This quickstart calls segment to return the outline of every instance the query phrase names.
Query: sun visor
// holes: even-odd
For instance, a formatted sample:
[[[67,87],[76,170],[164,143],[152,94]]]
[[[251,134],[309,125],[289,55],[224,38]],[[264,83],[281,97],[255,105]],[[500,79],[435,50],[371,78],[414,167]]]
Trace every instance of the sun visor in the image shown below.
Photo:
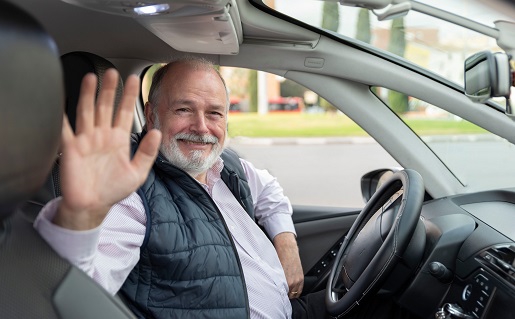
[[[209,8],[215,10],[206,10],[205,5],[201,6],[196,6],[190,3],[182,9],[179,13],[187,12],[187,14],[178,16],[173,14],[156,17],[140,17],[136,20],[176,50],[199,53],[214,54],[226,54],[233,55],[239,53],[239,45],[242,41],[242,29],[235,2],[228,0],[226,4],[219,3],[216,7]]]
[[[176,50],[196,53],[233,55],[239,53],[239,46],[242,42],[242,28],[237,6],[235,0],[163,0],[150,5],[145,5],[140,1],[79,0],[62,0],[64,2],[102,12],[130,17],[134,19],[150,31]]]

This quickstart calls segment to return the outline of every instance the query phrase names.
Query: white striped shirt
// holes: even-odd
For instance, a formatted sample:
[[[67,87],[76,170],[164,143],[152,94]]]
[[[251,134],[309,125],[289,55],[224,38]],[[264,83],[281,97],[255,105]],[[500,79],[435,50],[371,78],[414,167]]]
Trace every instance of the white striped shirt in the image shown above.
[[[134,193],[113,206],[101,226],[88,231],[73,231],[61,228],[51,223],[58,206],[59,199],[52,201],[43,208],[34,225],[41,235],[59,254],[84,271],[113,295],[117,292],[139,259],[140,248],[145,235],[146,216],[141,198]],[[220,158],[217,163],[207,172],[207,185],[202,185],[211,196],[221,212],[234,240],[243,270],[248,293],[251,318],[291,318],[291,306],[288,296],[288,287],[282,266],[272,243],[237,201],[220,177],[220,173],[223,167],[223,162]],[[292,211],[290,203],[275,178],[265,170],[258,170],[249,162],[241,159],[249,184],[254,204],[255,216],[264,227],[271,238],[282,232],[295,232],[291,217]]]

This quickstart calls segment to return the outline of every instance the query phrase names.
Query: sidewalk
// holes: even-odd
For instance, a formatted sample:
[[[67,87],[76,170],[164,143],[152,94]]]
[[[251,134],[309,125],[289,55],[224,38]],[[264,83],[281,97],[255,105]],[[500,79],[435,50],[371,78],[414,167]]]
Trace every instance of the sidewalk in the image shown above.
[[[236,137],[230,138],[229,143],[233,145],[313,145],[342,144],[366,144],[377,143],[372,137],[293,137],[279,138],[269,137],[255,138],[238,136]],[[488,134],[476,134],[474,135],[442,135],[426,136],[422,137],[425,143],[452,142],[469,142],[490,141],[499,140],[499,137]]]
[[[369,137],[298,137],[276,138],[271,137],[257,138],[243,137],[239,136],[230,139],[230,144],[237,145],[314,145],[337,144],[352,144],[375,143],[375,140]]]

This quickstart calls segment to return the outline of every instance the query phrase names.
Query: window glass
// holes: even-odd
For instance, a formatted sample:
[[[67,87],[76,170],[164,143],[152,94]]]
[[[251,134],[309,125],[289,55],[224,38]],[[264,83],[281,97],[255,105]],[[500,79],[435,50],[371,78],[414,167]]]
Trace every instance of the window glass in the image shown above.
[[[155,64],[151,66],[145,71],[145,72],[142,78],[141,85],[141,97],[143,104],[143,105],[148,101],[148,97],[153,75],[163,64]]]
[[[351,38],[370,45],[378,49],[386,51],[408,60],[449,80],[463,86],[463,67],[465,58],[477,52],[485,50],[496,51],[502,51],[497,45],[495,39],[463,27],[411,10],[406,16],[390,20],[379,20],[373,11],[358,7],[342,6],[337,2],[325,1],[270,0],[263,0],[264,5],[312,26],[330,31],[340,35],[344,38]],[[448,0],[423,0],[429,5],[462,15],[472,20],[485,23],[490,27],[494,27],[493,21],[512,19],[494,10],[484,1]]]
[[[230,93],[230,109],[228,117],[228,137],[227,146],[235,150],[243,158],[251,162],[258,168],[265,169],[275,176],[294,205],[338,206],[343,207],[360,207],[364,206],[360,188],[361,176],[372,170],[389,167],[399,167],[398,163],[358,125],[315,93],[294,82],[275,75],[242,68],[220,67],[220,71],[226,82]],[[143,83],[148,85],[142,101],[145,101],[150,85],[145,81],[150,81],[146,75]],[[264,101],[257,96],[267,96]],[[151,73],[156,68],[149,68]]]
[[[431,149],[453,173],[461,182],[465,186],[471,186],[476,190],[485,190],[515,186],[515,169],[513,165],[507,164],[512,162],[515,157],[515,146],[506,140],[476,125],[425,101],[390,90],[383,88],[373,88],[374,91]]]

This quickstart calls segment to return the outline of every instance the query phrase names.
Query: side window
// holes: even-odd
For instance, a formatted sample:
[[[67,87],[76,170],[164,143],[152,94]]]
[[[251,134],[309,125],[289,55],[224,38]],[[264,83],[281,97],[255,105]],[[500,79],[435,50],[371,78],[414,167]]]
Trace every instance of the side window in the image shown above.
[[[398,115],[400,119],[414,131],[460,181],[463,185],[472,187],[476,190],[484,190],[503,187],[512,187],[515,174],[515,167],[503,164],[510,163],[515,157],[515,148],[512,143],[476,125],[441,108],[414,97],[384,88],[377,87],[372,90]]]
[[[364,207],[360,186],[361,176],[370,171],[380,168],[401,166],[362,129],[350,119],[312,91],[292,81],[275,75],[242,68],[220,67],[220,71],[228,86],[230,102],[228,121],[228,137],[227,146],[235,150],[243,158],[253,163],[257,168],[266,169],[275,176],[294,205],[332,206],[339,207]],[[143,79],[143,102],[150,86],[148,79]],[[148,85],[145,92],[145,82]]]

